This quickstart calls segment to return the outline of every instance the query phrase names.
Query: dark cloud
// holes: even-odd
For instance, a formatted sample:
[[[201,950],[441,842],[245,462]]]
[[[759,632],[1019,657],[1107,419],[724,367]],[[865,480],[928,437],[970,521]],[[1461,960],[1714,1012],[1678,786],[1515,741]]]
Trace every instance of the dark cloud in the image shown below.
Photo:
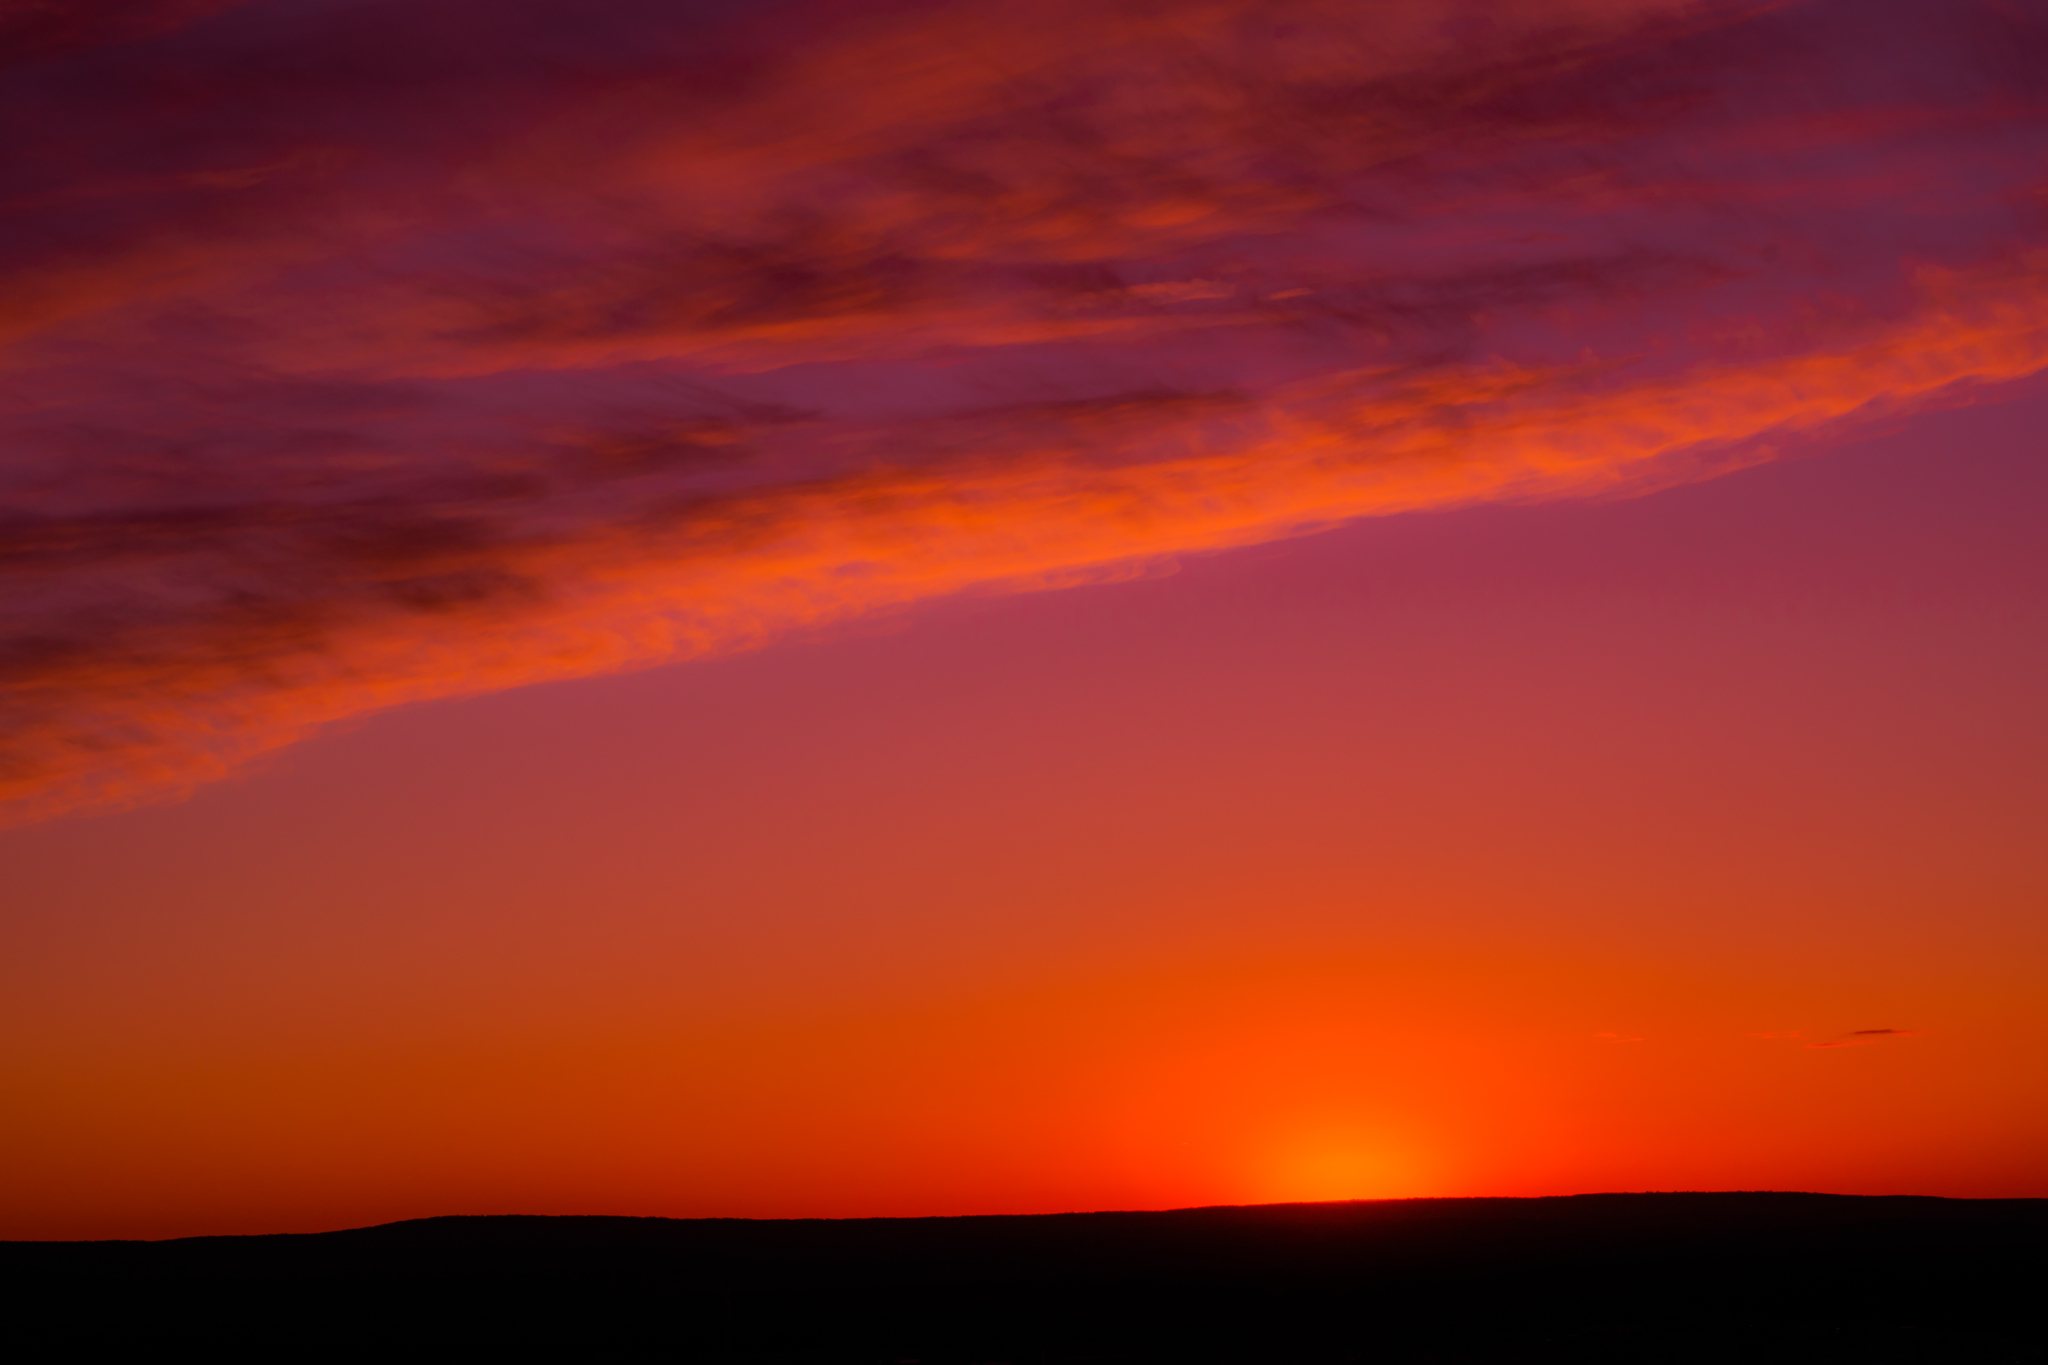
[[[1831,1041],[1807,1044],[1809,1048],[1828,1049],[1872,1045],[1887,1037],[1909,1036],[1919,1031],[1891,1028],[1853,1030],[1844,1038]]]
[[[251,0],[246,3],[0,7],[16,63],[1,73],[0,387],[0,786],[26,814],[163,794],[363,709],[750,646],[793,627],[978,586],[1052,586],[1150,556],[1221,548],[1399,509],[1648,487],[1729,467],[1820,427],[2025,376],[2044,366],[2047,117],[2028,56],[2048,42],[2040,6],[1945,0],[1388,0],[660,3],[655,0]]]
[[[144,39],[235,8],[247,0],[0,0],[0,68],[27,64],[74,52]]]

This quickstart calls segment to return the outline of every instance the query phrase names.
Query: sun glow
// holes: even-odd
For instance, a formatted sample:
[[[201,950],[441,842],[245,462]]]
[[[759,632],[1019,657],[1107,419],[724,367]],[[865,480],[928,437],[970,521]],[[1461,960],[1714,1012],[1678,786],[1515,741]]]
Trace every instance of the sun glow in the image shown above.
[[[1298,1130],[1274,1145],[1259,1172],[1257,1202],[1309,1202],[1416,1197],[1430,1193],[1421,1164],[1401,1142],[1360,1126],[1335,1125]]]

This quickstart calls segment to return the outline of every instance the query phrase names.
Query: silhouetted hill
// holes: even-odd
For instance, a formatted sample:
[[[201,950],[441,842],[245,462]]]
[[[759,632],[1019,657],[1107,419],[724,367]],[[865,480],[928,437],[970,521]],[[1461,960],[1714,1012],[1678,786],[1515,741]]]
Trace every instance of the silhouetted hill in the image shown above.
[[[77,1346],[175,1342],[288,1355],[316,1346],[465,1352],[523,1347],[558,1352],[645,1352],[672,1359],[814,1362],[1349,1361],[1511,1360],[2043,1362],[2048,1352],[2039,1301],[2048,1298],[2048,1201],[1725,1193],[1406,1201],[1212,1208],[1166,1212],[857,1220],[684,1220],[602,1217],[444,1217],[325,1234],[198,1238],[162,1242],[0,1243],[14,1323],[56,1326]]]

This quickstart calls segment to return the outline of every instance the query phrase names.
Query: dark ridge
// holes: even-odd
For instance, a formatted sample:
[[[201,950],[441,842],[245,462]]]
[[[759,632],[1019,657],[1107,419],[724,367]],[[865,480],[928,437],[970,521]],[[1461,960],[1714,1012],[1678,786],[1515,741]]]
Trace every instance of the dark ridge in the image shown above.
[[[2048,1201],[1714,1193],[1357,1202],[1112,1213],[907,1219],[778,1220],[499,1216],[433,1218],[338,1232],[140,1242],[0,1243],[0,1265],[17,1331],[58,1330],[72,1351],[132,1342],[271,1352],[320,1348],[645,1353],[672,1359],[850,1365],[1164,1361],[1349,1362],[1509,1360],[2038,1362],[2048,1358],[2048,1336],[2037,1303],[2048,1265]]]

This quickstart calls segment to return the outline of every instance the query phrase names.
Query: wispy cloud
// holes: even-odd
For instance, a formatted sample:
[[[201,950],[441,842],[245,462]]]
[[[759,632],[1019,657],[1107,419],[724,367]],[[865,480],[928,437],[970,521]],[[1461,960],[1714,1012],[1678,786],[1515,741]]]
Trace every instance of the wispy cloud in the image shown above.
[[[1888,1028],[1854,1030],[1844,1037],[1836,1040],[1806,1044],[1809,1048],[1824,1049],[1864,1046],[1881,1042],[1890,1037],[1910,1036],[1922,1031],[1918,1030]]]
[[[887,4],[254,0],[58,9],[0,78],[5,168],[0,273],[0,633],[0,789],[21,815],[170,794],[340,717],[398,704],[745,648],[795,628],[968,589],[1056,587],[1158,556],[1223,549],[1369,515],[1481,502],[1631,491],[1724,471],[1860,415],[1943,401],[2048,367],[2048,115],[2035,82],[2048,31],[2020,10],[1956,0],[1822,0],[1796,5],[1677,0],[1238,0]]]

